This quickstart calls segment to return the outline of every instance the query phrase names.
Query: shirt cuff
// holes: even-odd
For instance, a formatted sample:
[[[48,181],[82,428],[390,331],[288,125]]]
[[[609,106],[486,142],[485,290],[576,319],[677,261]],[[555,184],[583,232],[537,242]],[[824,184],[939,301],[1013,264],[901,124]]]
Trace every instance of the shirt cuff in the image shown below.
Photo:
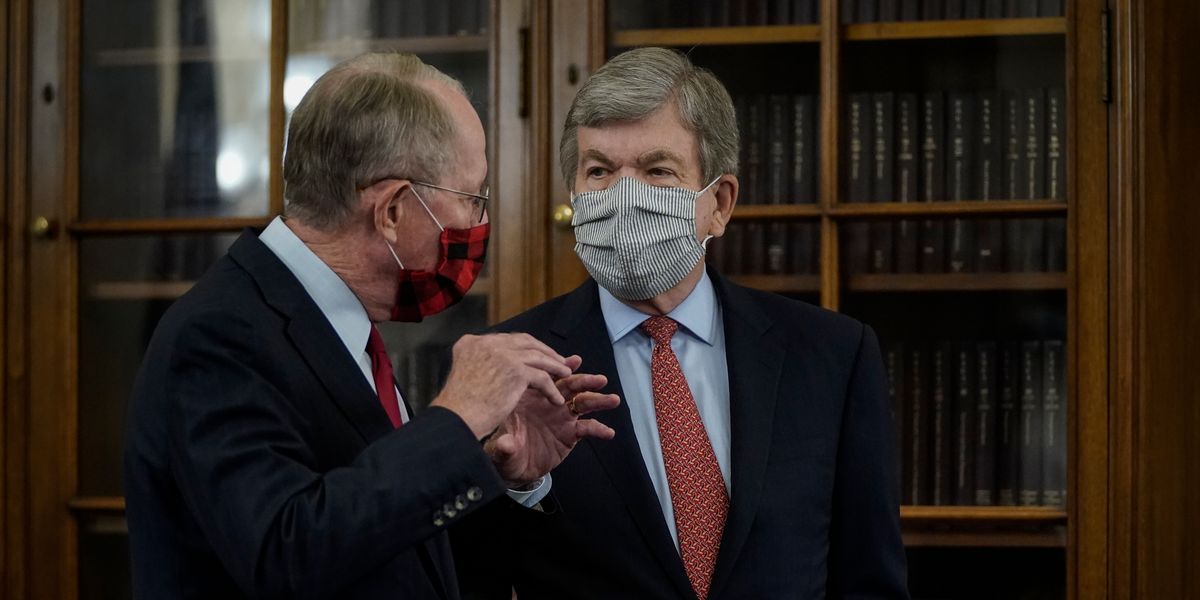
[[[537,485],[532,490],[522,491],[508,489],[507,494],[511,499],[526,508],[532,508],[548,495],[552,485],[552,478],[550,474],[547,474],[539,479]]]

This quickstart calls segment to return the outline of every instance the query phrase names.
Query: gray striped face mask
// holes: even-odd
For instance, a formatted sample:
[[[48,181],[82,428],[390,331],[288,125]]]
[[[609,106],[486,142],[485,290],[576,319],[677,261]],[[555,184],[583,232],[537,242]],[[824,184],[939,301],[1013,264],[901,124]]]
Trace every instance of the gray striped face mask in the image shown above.
[[[632,301],[652,298],[678,285],[703,256],[709,236],[702,242],[696,239],[696,202],[720,177],[698,191],[674,187],[656,187],[630,177],[623,177],[606,189],[572,195],[574,215],[572,221],[577,242],[574,249],[593,279],[617,298]]]

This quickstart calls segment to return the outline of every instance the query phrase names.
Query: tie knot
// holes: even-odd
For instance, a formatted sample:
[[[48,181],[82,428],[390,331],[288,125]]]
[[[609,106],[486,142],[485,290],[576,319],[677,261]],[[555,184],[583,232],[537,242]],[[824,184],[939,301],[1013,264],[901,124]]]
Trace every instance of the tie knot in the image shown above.
[[[658,345],[668,345],[678,328],[678,323],[669,317],[663,316],[654,316],[645,320],[640,326]]]
[[[386,347],[381,335],[376,326],[372,324],[371,327],[366,349],[371,356],[387,355]]]

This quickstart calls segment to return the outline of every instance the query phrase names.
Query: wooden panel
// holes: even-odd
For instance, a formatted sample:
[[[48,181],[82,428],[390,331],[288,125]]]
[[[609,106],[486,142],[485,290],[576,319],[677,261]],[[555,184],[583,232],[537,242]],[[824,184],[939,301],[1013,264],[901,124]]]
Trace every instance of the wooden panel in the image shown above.
[[[73,378],[75,357],[72,342],[75,330],[74,283],[75,262],[71,239],[61,234],[50,238],[32,240],[28,247],[28,287],[37,300],[29,305],[28,317],[28,454],[25,472],[38,474],[29,478],[28,504],[28,597],[33,598],[71,598],[76,596],[76,538],[74,524],[64,506],[73,493],[76,470],[76,437]],[[37,2],[31,6],[31,76],[34,87],[29,112],[31,130],[38,134],[29,138],[30,213],[61,223],[70,222],[72,205],[68,198],[73,191],[75,174],[70,169],[71,113],[77,113],[77,80],[72,81],[70,65],[75,62],[70,53],[77,47],[78,29],[73,27],[71,8],[66,2]]]
[[[283,207],[283,185],[282,174],[286,121],[286,115],[283,98],[283,85],[286,72],[288,37],[288,24],[286,0],[271,0],[271,34],[269,63],[270,77],[268,105],[269,127],[268,153],[269,159],[268,186],[268,214],[273,215],[281,214]]]
[[[365,52],[405,52],[418,54],[467,53],[472,52],[483,53],[491,48],[491,36],[477,35],[475,36],[445,36],[363,39],[325,40],[292,49],[295,52],[324,54],[339,60],[344,60]]]
[[[729,278],[741,285],[757,289],[779,293],[809,293],[818,292],[820,288],[820,279],[818,275],[734,275]]]
[[[136,234],[237,232],[247,227],[256,228],[265,227],[273,217],[215,217],[213,218],[178,219],[97,219],[72,223],[67,228],[70,233],[77,235],[113,235]]]
[[[984,37],[1063,34],[1067,32],[1066,19],[1061,17],[1044,18],[934,21],[925,21],[851,24],[845,27],[845,39],[852,41]]]
[[[839,123],[844,87],[842,79],[842,49],[839,0],[821,0],[819,7],[821,33],[820,46],[820,122],[818,199],[822,212],[826,213],[833,207],[839,195]],[[821,222],[821,239],[820,243],[821,307],[836,311],[839,306],[839,253],[838,230],[835,222],[825,215]]]
[[[750,45],[755,44],[817,42],[821,40],[821,29],[819,25],[775,25],[771,26],[751,26],[704,28],[671,28],[617,31],[612,34],[613,46],[620,48],[643,46],[680,46],[719,45]]]
[[[0,193],[3,198],[3,211],[0,215],[3,263],[0,269],[4,279],[0,283],[3,330],[0,334],[0,352],[3,356],[3,377],[0,381],[0,462],[4,472],[0,478],[0,536],[0,575],[3,579],[4,593],[13,598],[28,598],[28,533],[27,426],[28,369],[27,356],[28,289],[25,284],[27,248],[26,225],[28,221],[27,206],[23,200],[28,192],[26,147],[29,129],[26,117],[30,99],[28,37],[28,3],[21,0],[0,0],[0,30],[6,39],[0,44],[5,84],[1,89],[0,127],[6,132],[1,138],[3,145],[3,178]]]
[[[902,506],[900,511],[903,537],[907,546],[1016,547],[1062,547],[1066,545],[1067,512],[1061,510],[1045,508],[952,506]]]
[[[846,289],[853,291],[922,292],[935,291],[1065,290],[1068,279],[1066,273],[938,273],[934,274],[859,274],[847,276]]]
[[[1068,508],[1067,589],[1069,599],[1109,598],[1109,431],[1111,415],[1109,409],[1109,260],[1108,256],[1109,184],[1108,178],[1109,110],[1102,95],[1103,67],[1100,19],[1105,0],[1078,0],[1067,3],[1069,27],[1067,35],[1067,195],[1070,212],[1068,219],[1068,269],[1072,293],[1068,293],[1068,424]]]
[[[1118,290],[1132,330],[1121,330],[1122,371],[1129,376],[1132,470],[1130,591],[1135,598],[1186,598],[1200,591],[1200,547],[1195,540],[1200,528],[1200,511],[1196,510],[1200,486],[1200,375],[1192,349],[1200,332],[1200,211],[1196,210],[1195,193],[1200,187],[1200,116],[1195,109],[1200,93],[1200,40],[1194,26],[1200,22],[1200,4],[1193,2],[1155,3],[1150,10],[1145,3],[1122,0],[1120,18],[1127,19],[1132,44],[1121,60],[1128,60],[1128,84],[1118,101],[1132,110],[1130,149],[1136,153],[1121,169],[1122,216],[1129,215],[1129,235],[1120,240],[1119,260],[1130,276]]]
[[[1014,216],[1063,215],[1067,213],[1067,203],[1054,201],[957,201],[951,202],[877,203],[840,203],[830,209],[831,214],[838,217],[932,216]]]
[[[815,218],[821,216],[823,209],[819,205],[811,204],[798,204],[764,205],[757,204],[743,205],[738,204],[732,218],[736,220],[745,219],[764,219],[806,217]]]

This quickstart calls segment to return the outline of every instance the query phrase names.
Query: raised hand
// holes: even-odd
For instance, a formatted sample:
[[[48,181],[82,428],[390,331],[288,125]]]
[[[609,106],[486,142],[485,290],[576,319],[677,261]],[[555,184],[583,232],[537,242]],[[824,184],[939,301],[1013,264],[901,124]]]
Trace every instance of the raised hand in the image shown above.
[[[543,343],[526,334],[490,334],[482,336],[465,335],[453,347],[451,369],[444,387],[431,404],[449,409],[457,413],[480,439],[492,432],[507,418],[524,396],[535,394],[545,404],[566,410],[564,396],[554,381],[570,376],[579,363],[576,357],[573,365]]]
[[[556,387],[560,395],[568,399],[564,405],[551,402],[540,389],[532,389],[522,398],[513,412],[485,444],[485,449],[492,458],[499,473],[509,486],[515,488],[541,477],[558,465],[569,453],[578,441],[586,437],[610,439],[616,434],[611,428],[593,419],[579,418],[594,411],[612,409],[620,404],[618,395],[597,393],[607,382],[607,378],[602,375],[576,373],[557,380]],[[567,365],[574,369],[579,367],[581,361],[576,355],[567,359]]]

